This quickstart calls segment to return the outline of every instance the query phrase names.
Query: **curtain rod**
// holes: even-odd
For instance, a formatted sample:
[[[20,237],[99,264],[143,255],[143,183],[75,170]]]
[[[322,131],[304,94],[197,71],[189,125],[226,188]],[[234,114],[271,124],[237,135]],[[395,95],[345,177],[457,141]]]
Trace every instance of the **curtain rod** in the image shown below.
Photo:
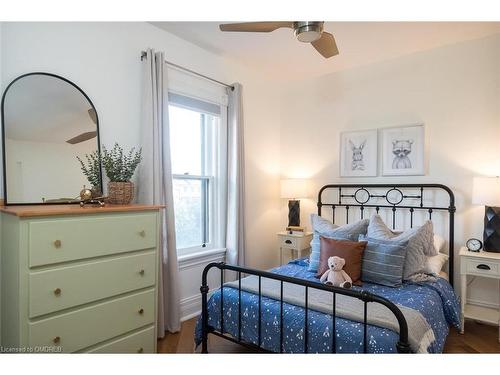
[[[171,62],[167,60],[164,60],[166,64],[189,73],[200,77],[213,82],[231,89],[232,90],[234,90],[234,86],[225,83],[212,78],[199,73],[184,67]],[[147,52],[142,50],[141,55],[141,62],[147,56]]]

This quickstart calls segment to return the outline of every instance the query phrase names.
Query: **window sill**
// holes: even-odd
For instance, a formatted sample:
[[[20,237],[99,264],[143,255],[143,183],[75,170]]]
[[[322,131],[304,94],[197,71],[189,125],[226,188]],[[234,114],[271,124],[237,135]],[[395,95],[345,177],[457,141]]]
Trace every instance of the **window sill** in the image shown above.
[[[226,251],[226,248],[214,248],[216,249],[211,249],[197,252],[180,255],[178,257],[178,263],[181,264],[190,263],[193,261],[198,261],[204,259],[212,258],[216,257],[218,258],[225,255]]]

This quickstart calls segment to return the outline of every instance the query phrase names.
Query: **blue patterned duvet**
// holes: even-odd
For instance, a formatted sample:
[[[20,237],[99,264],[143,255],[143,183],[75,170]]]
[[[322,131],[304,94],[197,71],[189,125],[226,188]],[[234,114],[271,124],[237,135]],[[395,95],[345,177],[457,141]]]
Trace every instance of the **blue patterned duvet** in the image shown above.
[[[436,339],[427,350],[431,353],[441,353],[449,330],[449,325],[460,328],[460,307],[452,287],[446,280],[439,278],[436,282],[414,283],[406,283],[398,289],[364,282],[362,287],[353,287],[358,290],[362,289],[389,299],[394,303],[415,309],[421,313],[433,329]],[[308,324],[308,350],[312,353],[332,353],[332,315],[310,310]],[[284,328],[283,339],[284,351],[290,353],[304,353],[304,308],[284,303]],[[273,299],[262,297],[261,346],[270,351],[279,352],[280,334],[280,302]],[[363,324],[337,317],[336,324],[336,352],[341,353],[363,353]],[[242,291],[241,339],[258,345],[258,295]],[[368,353],[396,353],[397,332],[384,328],[368,325]],[[238,336],[238,290],[230,287],[224,287],[224,332],[236,337]],[[312,272],[307,271],[308,259],[299,259],[270,271],[283,275],[315,281],[319,283]],[[208,301],[209,323],[210,328],[220,331],[220,302],[221,292],[217,289]],[[201,342],[201,318],[199,316],[195,333],[195,341],[198,346]]]

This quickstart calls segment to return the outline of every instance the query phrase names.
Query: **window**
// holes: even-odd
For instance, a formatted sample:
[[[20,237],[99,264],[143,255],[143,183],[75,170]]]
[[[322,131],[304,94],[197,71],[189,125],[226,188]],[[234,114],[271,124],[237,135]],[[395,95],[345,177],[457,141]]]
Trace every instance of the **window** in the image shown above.
[[[177,248],[179,256],[224,246],[223,233],[225,211],[226,161],[225,157],[227,144],[226,138],[227,126],[225,112],[225,108],[218,105],[171,93],[169,97],[169,109],[171,156],[173,179],[173,190]]]

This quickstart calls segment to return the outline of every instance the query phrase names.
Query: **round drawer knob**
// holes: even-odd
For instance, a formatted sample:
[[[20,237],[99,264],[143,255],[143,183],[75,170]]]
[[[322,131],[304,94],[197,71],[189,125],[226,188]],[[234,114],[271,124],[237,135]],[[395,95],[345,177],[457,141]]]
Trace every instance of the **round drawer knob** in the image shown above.
[[[56,344],[60,343],[61,339],[59,336],[55,336],[57,337],[54,337],[52,341]]]
[[[144,350],[141,346],[137,351],[137,353],[143,353],[144,351]]]
[[[55,248],[60,248],[62,244],[61,240],[55,240],[53,243]]]
[[[144,268],[143,270],[142,268],[139,272],[140,275],[143,276],[144,276],[145,272]]]
[[[139,309],[138,313],[142,315],[144,314],[144,309],[142,308],[140,309]]]
[[[143,230],[139,232],[139,234],[141,237],[145,237],[146,235],[146,234],[145,230]]]
[[[61,295],[61,291],[62,292],[60,288],[57,288],[54,290],[54,294],[57,296]]]

